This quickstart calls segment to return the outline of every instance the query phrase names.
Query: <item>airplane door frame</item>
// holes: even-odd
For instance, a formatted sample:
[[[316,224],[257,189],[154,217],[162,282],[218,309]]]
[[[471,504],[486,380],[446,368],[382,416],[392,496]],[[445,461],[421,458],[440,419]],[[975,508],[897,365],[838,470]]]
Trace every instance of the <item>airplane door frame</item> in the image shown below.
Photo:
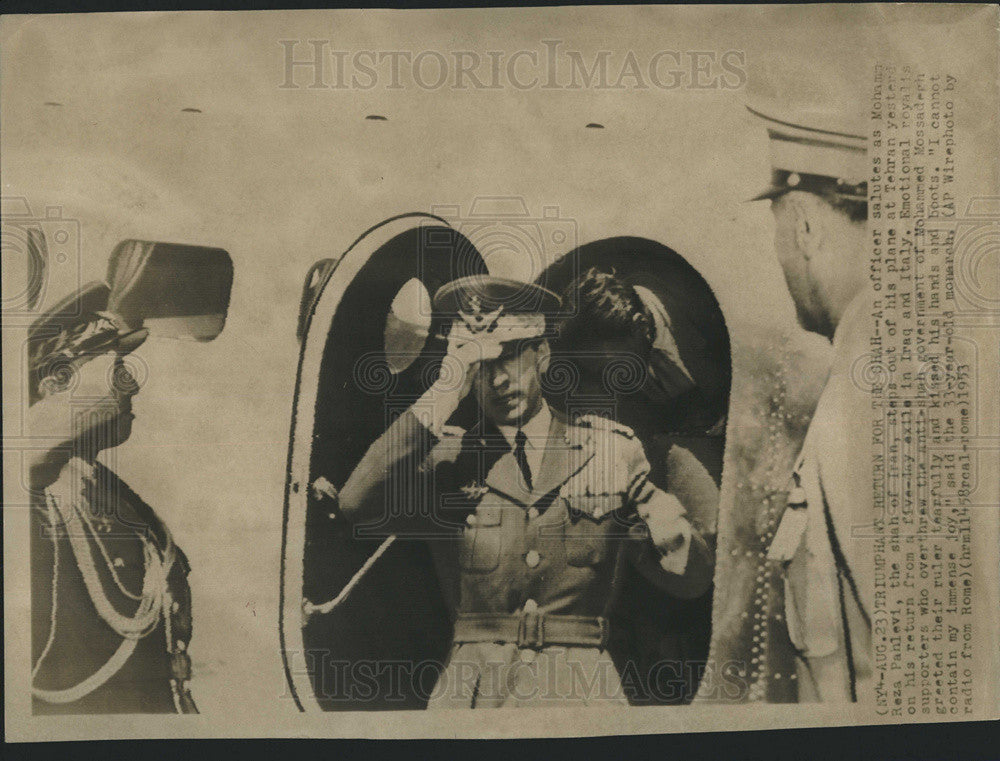
[[[288,567],[288,557],[298,558],[301,564],[305,552],[309,481],[311,473],[312,447],[321,368],[329,334],[345,292],[371,257],[394,238],[424,224],[451,227],[444,219],[427,213],[413,212],[390,218],[367,230],[355,240],[334,266],[325,284],[319,284],[320,290],[306,319],[295,384],[283,509],[279,607],[279,634],[284,672],[296,707],[303,712],[322,712],[310,680],[302,632],[303,622],[303,565],[293,570]],[[363,250],[358,247],[363,240],[366,244]]]

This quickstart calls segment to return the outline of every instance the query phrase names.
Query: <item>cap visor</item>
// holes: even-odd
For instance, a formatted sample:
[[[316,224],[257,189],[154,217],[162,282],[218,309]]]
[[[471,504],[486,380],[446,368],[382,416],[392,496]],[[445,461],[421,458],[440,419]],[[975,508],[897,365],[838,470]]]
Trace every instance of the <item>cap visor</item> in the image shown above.
[[[772,185],[757,195],[746,200],[746,202],[752,202],[775,198],[785,194],[793,188],[774,185]]]
[[[119,335],[116,348],[117,352],[122,355],[128,354],[135,350],[144,343],[149,334],[149,329],[141,328],[130,332]]]

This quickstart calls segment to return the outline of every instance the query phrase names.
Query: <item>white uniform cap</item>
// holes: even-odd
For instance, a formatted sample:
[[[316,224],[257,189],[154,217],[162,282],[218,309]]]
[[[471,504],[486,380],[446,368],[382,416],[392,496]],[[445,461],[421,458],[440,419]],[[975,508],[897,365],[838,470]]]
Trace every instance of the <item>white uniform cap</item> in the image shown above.
[[[867,152],[867,126],[862,108],[866,100],[866,89],[852,86],[853,80],[836,72],[800,64],[791,69],[786,65],[763,73],[752,82],[748,110],[763,121],[768,133],[772,175],[771,186],[751,200],[776,197],[792,190],[801,190],[860,201],[867,201],[867,179],[869,172]]]

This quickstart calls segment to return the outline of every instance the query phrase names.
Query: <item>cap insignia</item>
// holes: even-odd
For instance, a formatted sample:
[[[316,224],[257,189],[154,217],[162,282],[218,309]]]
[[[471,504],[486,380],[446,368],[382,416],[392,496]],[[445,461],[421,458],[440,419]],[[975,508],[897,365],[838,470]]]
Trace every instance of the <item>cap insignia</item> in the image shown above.
[[[459,316],[467,326],[472,333],[493,329],[503,311],[504,305],[499,305],[497,309],[492,312],[483,313],[482,309],[482,305],[480,297],[476,295],[471,295],[468,300],[469,304],[469,311],[458,311]]]

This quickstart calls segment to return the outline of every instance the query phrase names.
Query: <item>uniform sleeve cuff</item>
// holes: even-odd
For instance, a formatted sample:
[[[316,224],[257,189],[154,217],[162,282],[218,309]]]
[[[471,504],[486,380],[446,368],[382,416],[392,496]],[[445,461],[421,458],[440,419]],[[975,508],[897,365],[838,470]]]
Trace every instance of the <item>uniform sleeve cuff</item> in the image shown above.
[[[453,413],[456,405],[448,404],[446,400],[442,400],[436,397],[433,389],[428,389],[410,409],[422,427],[436,439],[442,438],[446,423]]]

